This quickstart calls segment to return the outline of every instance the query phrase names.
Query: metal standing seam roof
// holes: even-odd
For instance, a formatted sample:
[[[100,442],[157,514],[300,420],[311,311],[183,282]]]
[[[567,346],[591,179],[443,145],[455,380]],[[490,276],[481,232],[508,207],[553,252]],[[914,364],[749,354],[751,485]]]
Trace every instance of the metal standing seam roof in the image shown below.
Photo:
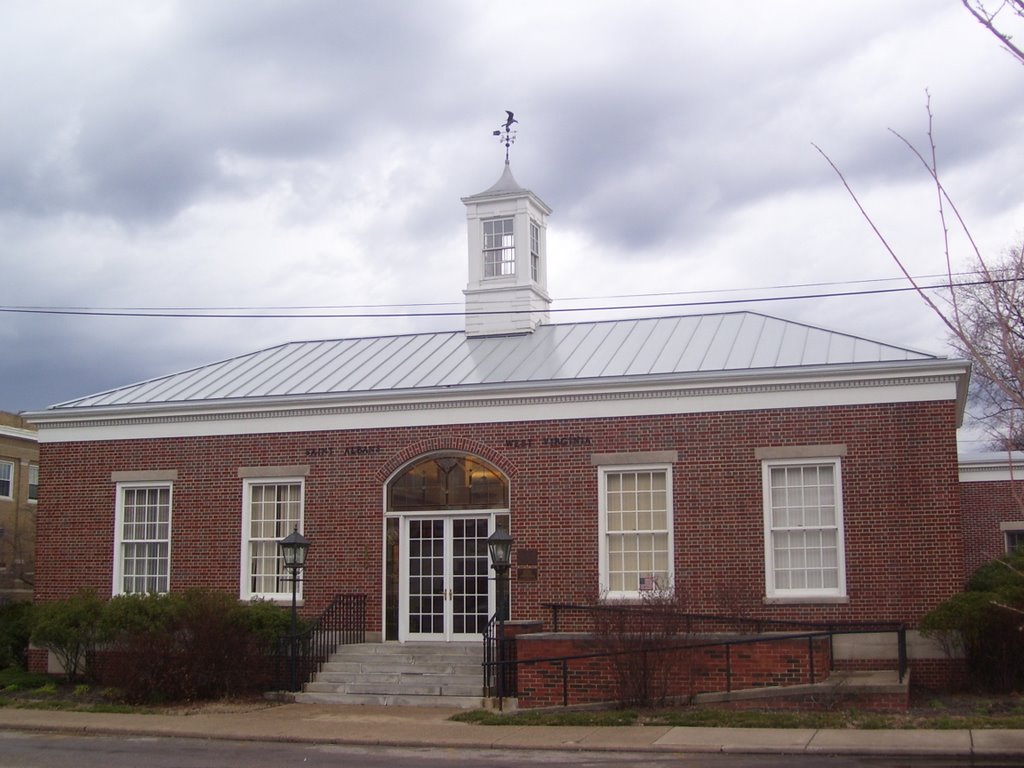
[[[941,359],[933,355],[751,312],[730,313],[541,325],[531,334],[496,337],[469,337],[458,331],[286,343],[229,359],[51,406],[52,410],[247,399],[362,393],[413,392],[426,389],[586,380],[612,380],[616,378],[777,369]]]

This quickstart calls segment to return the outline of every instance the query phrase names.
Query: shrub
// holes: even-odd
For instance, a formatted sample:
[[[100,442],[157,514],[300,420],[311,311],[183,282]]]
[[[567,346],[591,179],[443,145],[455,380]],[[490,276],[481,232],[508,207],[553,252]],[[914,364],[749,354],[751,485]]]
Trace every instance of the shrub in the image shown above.
[[[241,603],[227,594],[204,589],[166,595],[124,596],[110,600],[105,622],[111,642],[101,676],[104,683],[120,688],[129,701],[146,702],[208,699],[265,690],[271,679],[268,651],[270,642],[281,634],[289,621],[286,613],[270,603]]]
[[[31,631],[31,603],[25,602],[14,602],[0,605],[0,668],[15,666],[22,668],[26,667],[27,652]]]
[[[942,603],[922,619],[921,628],[924,634],[940,641],[948,654],[964,656],[970,681],[976,686],[993,691],[1024,690],[1024,574],[1024,555],[1015,553],[990,562],[978,569],[968,582],[967,590]]]
[[[68,599],[36,604],[31,613],[31,643],[54,653],[64,668],[67,681],[73,683],[84,670],[87,656],[102,638],[101,621],[105,605],[93,590],[83,590]]]
[[[615,677],[619,706],[641,706],[664,705],[669,694],[671,682],[691,659],[690,655],[678,647],[687,641],[685,614],[680,598],[671,592],[652,592],[640,604],[616,605],[603,602],[596,605],[594,632],[598,649],[611,655],[609,660]]]

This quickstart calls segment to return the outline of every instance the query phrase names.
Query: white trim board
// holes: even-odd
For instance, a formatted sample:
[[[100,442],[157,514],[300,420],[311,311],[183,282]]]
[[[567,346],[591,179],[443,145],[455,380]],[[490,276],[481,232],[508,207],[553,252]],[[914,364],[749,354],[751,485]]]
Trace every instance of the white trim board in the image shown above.
[[[40,421],[39,443],[211,436],[429,426],[642,416],[957,400],[959,376],[952,370],[925,375],[848,378],[779,379],[723,385],[638,388],[579,388],[469,396],[451,396],[317,400],[278,405],[250,401],[223,405],[120,409],[92,412],[90,408],[72,412],[49,411]]]

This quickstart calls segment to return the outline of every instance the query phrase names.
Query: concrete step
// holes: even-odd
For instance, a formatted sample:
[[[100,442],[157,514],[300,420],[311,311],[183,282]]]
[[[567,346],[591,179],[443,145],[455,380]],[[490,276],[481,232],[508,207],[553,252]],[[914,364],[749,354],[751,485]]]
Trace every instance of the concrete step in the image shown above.
[[[317,680],[306,685],[303,690],[312,693],[402,695],[429,696],[481,696],[482,686],[479,681],[474,685],[457,685],[403,682],[399,683],[390,683],[344,682],[338,683]]]
[[[341,645],[336,649],[336,653],[343,654],[358,652],[362,655],[392,655],[426,653],[475,656],[482,653],[482,642],[413,642],[399,643],[398,642],[370,642],[355,644]]]
[[[463,708],[484,706],[482,673],[483,651],[482,643],[365,643],[339,647],[312,682],[308,683],[295,701],[305,702],[417,706],[447,706]]]
[[[355,674],[366,672],[388,671],[413,673],[426,670],[431,670],[441,673],[462,670],[476,670],[480,668],[482,661],[465,660],[455,663],[448,661],[439,661],[431,659],[413,660],[401,663],[391,663],[385,659],[362,660],[355,658],[328,660],[323,666],[324,670]]]
[[[454,664],[481,663],[483,659],[482,643],[475,647],[456,647],[452,648],[420,645],[412,647],[396,644],[360,644],[358,645],[342,646],[330,656],[329,661],[338,662],[357,660],[365,664],[407,664],[431,662]]]
[[[482,679],[482,671],[478,670],[469,674],[463,674],[404,672],[397,672],[393,673],[385,672],[362,673],[357,675],[341,672],[322,670],[316,677],[317,682],[343,683],[358,679],[368,684],[379,684],[450,685],[479,685]]]
[[[364,706],[432,707],[462,709],[480,709],[489,707],[490,700],[481,696],[429,695],[363,694],[339,694],[304,692],[296,694],[295,699],[296,703],[333,704],[340,704]]]

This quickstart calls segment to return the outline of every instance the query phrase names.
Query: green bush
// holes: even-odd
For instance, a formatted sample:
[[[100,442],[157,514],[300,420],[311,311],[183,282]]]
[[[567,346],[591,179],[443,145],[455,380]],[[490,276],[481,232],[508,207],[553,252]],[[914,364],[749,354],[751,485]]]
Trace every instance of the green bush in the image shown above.
[[[978,568],[968,581],[967,592],[997,592],[1007,588],[1020,587],[1024,586],[1024,553],[1013,553],[987,563]]]
[[[31,642],[54,653],[64,668],[67,681],[73,683],[84,670],[87,657],[102,638],[102,619],[105,605],[93,590],[82,590],[71,598],[37,604],[32,611],[31,618],[32,625]]]
[[[977,570],[969,580],[967,590],[942,603],[922,619],[921,626],[923,633],[942,642],[948,651],[962,653],[966,660],[969,677],[974,686],[993,691],[1024,691],[1024,555],[1015,553],[986,564]]]
[[[271,643],[288,627],[288,614],[272,604],[259,602],[244,604],[228,594],[204,589],[166,595],[124,596],[110,600],[104,623],[110,641],[100,675],[102,683],[122,689],[126,699],[133,702],[200,700],[261,691],[269,686],[272,670],[269,664]]]
[[[27,659],[27,652],[31,631],[31,603],[25,602],[14,602],[0,605],[0,669],[12,666],[25,668]]]
[[[22,669],[15,667],[10,667],[0,671],[0,690],[14,692],[27,689],[32,689],[40,687],[51,681],[51,678],[47,675],[28,672]]]
[[[67,600],[40,603],[31,611],[32,642],[55,653],[65,668],[68,682],[74,682],[83,672],[88,659],[90,675],[103,685],[118,688],[131,703],[211,699],[266,690],[273,680],[272,655],[275,643],[289,628],[289,613],[268,602],[242,603],[227,593],[196,589],[182,593],[117,596],[105,603],[92,591],[84,591]]]
[[[243,605],[243,609],[240,614],[240,621],[242,625],[248,632],[252,633],[257,642],[266,649],[271,649],[281,636],[290,631],[290,613],[271,602],[263,600],[255,600]],[[300,619],[299,631],[303,630],[309,623]]]

